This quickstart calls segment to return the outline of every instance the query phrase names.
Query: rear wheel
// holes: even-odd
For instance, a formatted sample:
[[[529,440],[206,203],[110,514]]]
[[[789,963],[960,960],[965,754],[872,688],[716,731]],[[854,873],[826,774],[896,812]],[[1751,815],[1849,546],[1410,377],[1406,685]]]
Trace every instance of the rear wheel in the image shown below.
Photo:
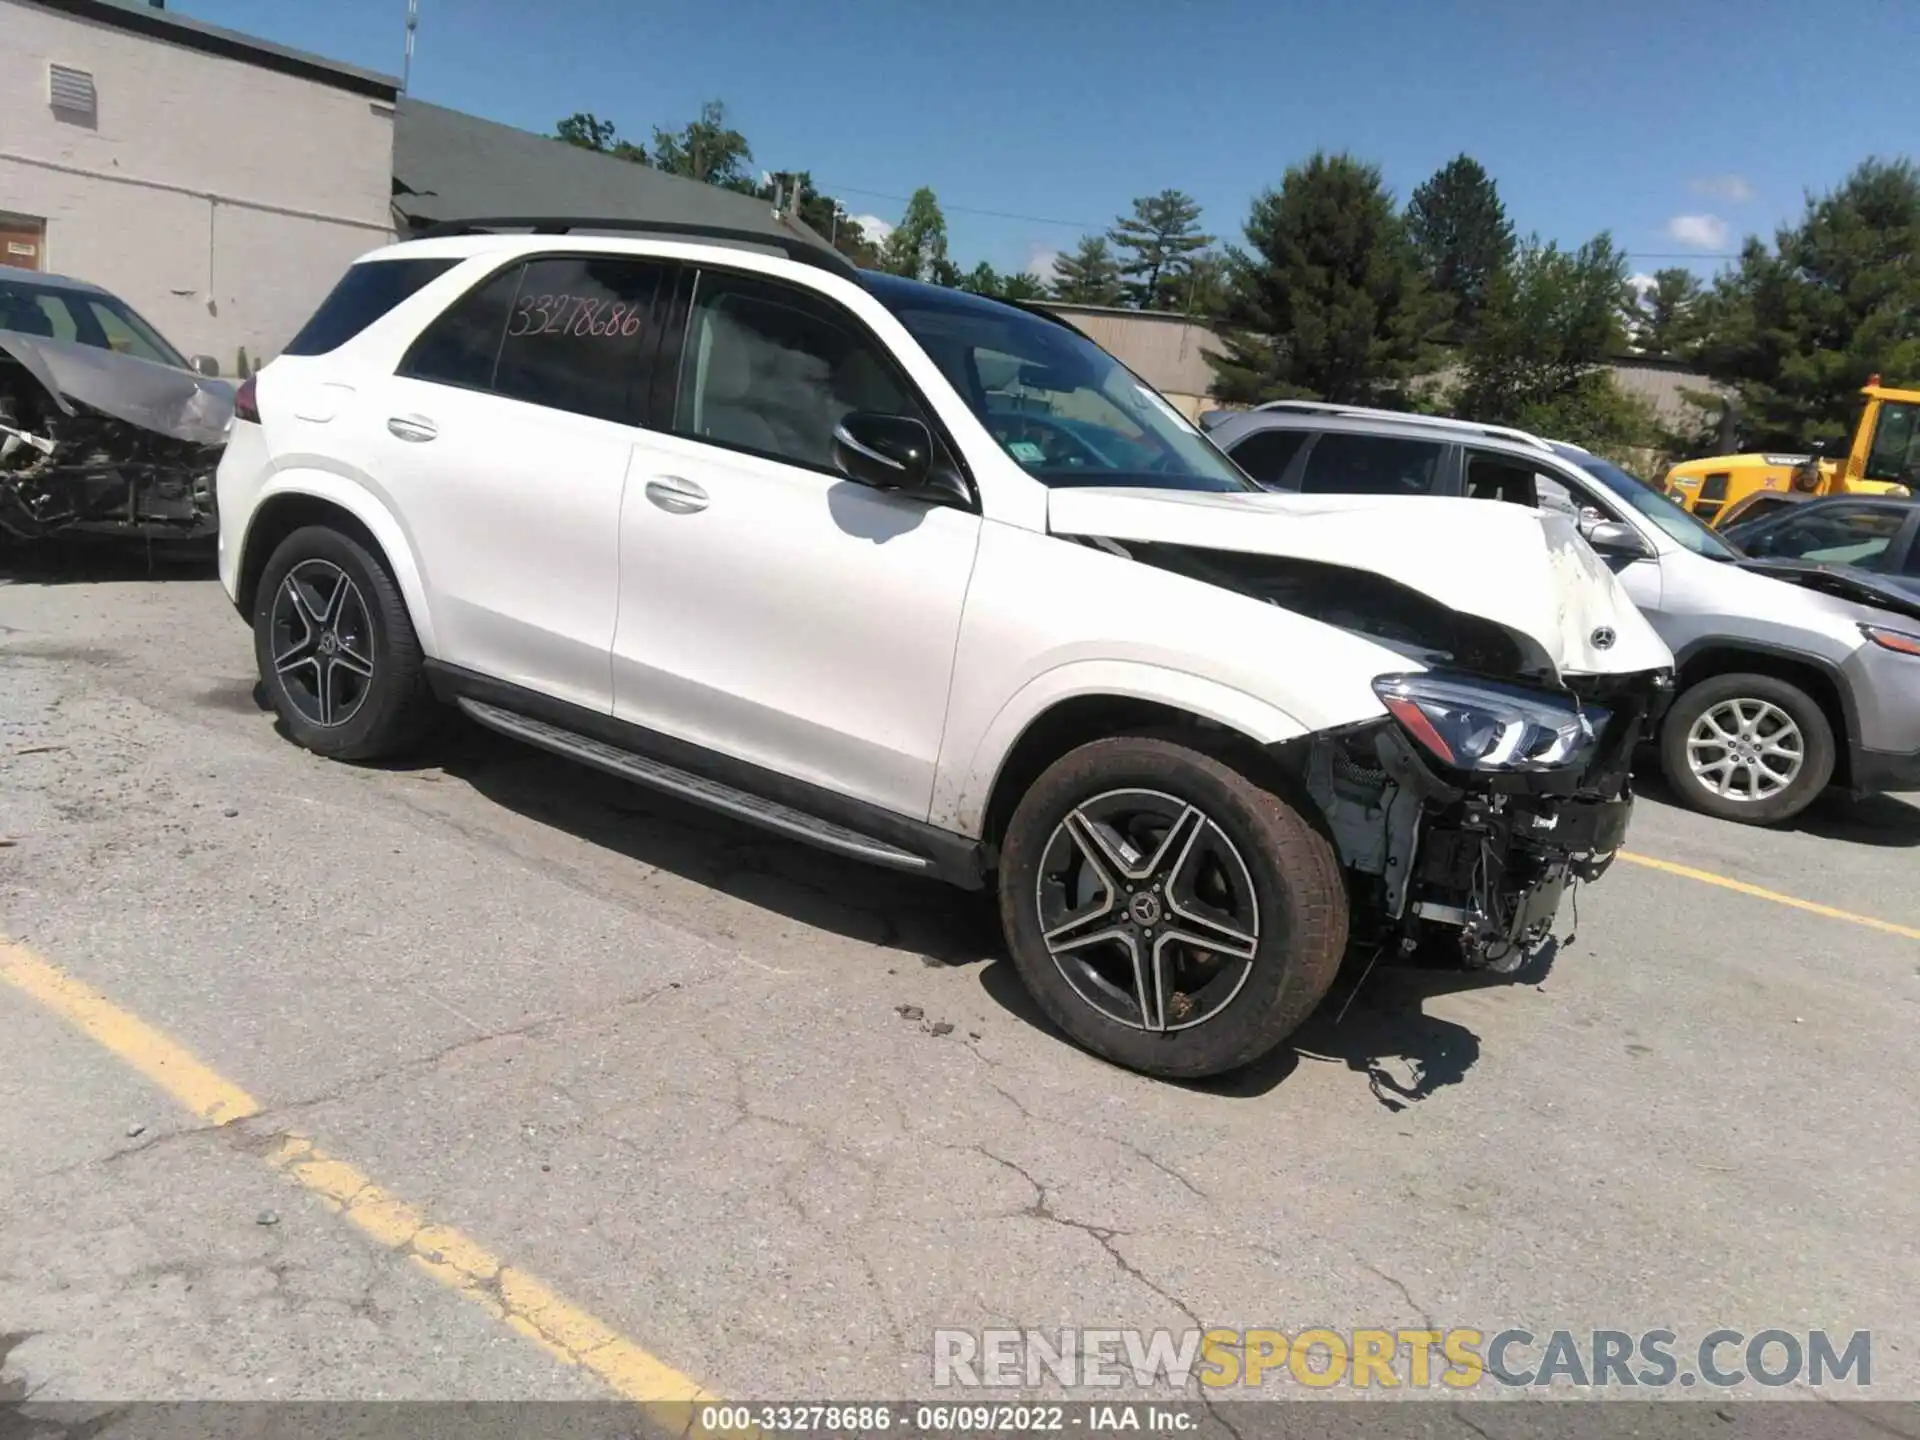
[[[1735,673],[1713,676],[1689,688],[1675,701],[1662,724],[1660,751],[1663,773],[1683,801],[1695,810],[1746,824],[1780,823],[1803,811],[1829,784],[1836,762],[1832,727],[1817,702],[1792,683],[1764,674]]]
[[[1345,947],[1348,902],[1332,846],[1284,801],[1215,757],[1157,737],[1120,737],[1080,746],[1042,773],[1009,820],[997,882],[1003,923],[1016,969],[1042,1009],[1066,1034],[1090,1051],[1127,1068],[1170,1078],[1199,1078],[1238,1069],[1272,1050],[1304,1021],[1334,979]]]
[[[254,602],[256,660],[267,699],[296,743],[317,753],[342,760],[372,759],[396,753],[417,739],[432,720],[434,705],[424,677],[424,659],[403,598],[383,563],[354,538],[322,525],[292,532],[275,550],[264,569]]]

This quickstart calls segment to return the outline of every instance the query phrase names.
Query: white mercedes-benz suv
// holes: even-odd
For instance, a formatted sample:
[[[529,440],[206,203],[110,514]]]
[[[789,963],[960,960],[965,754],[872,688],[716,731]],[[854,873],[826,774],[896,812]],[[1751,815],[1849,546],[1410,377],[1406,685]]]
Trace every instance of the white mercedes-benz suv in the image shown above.
[[[1322,999],[1351,940],[1396,955],[1446,936],[1461,963],[1511,968],[1546,937],[1568,884],[1603,871],[1626,834],[1631,754],[1670,686],[1671,654],[1564,516],[1467,500],[1264,493],[1161,397],[1077,331],[1044,312],[855,269],[807,236],[587,222],[477,221],[374,252],[352,266],[289,348],[243,388],[218,480],[221,581],[252,630],[265,691],[295,742],[342,761],[382,756],[419,740],[445,705],[505,734],[855,858],[996,891],[1012,960],[1044,1012],[1077,1042],[1118,1065],[1187,1078],[1238,1068],[1280,1044]]]

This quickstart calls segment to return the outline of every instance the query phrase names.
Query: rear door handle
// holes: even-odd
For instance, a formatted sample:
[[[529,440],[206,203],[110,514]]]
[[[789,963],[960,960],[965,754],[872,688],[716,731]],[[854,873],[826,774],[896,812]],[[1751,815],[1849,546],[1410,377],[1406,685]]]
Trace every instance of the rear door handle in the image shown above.
[[[648,499],[658,507],[672,514],[691,514],[707,508],[710,497],[702,487],[681,477],[665,475],[646,482],[645,491]]]
[[[434,440],[438,434],[437,427],[425,417],[417,415],[393,416],[387,422],[387,427],[391,434],[402,440],[416,443]]]

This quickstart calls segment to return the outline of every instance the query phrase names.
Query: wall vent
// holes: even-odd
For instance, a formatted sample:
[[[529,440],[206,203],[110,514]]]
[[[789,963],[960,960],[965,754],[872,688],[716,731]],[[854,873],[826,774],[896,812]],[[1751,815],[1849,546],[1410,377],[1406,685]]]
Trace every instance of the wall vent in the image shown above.
[[[97,93],[93,75],[88,71],[53,63],[48,68],[49,103],[54,110],[69,114],[90,117],[96,113]]]

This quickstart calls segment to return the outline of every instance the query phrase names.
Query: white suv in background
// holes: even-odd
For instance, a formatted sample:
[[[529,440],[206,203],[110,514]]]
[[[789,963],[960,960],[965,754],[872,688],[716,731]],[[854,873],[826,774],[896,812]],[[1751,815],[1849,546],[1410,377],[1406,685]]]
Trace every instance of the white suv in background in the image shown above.
[[[1662,696],[1672,657],[1568,519],[1474,502],[1265,494],[1159,396],[1081,334],[1046,313],[856,269],[802,235],[482,221],[376,252],[353,266],[289,349],[246,386],[219,478],[222,583],[253,629],[261,677],[292,738],[341,760],[381,756],[418,739],[441,703],[511,736],[859,859],[996,891],[1013,962],[1044,1011],[1074,1040],[1117,1063],[1161,1076],[1203,1076],[1241,1066],[1281,1043],[1324,995],[1353,934],[1398,953],[1438,931],[1468,964],[1512,966],[1547,933],[1568,882],[1603,870],[1626,833],[1629,755]]]

